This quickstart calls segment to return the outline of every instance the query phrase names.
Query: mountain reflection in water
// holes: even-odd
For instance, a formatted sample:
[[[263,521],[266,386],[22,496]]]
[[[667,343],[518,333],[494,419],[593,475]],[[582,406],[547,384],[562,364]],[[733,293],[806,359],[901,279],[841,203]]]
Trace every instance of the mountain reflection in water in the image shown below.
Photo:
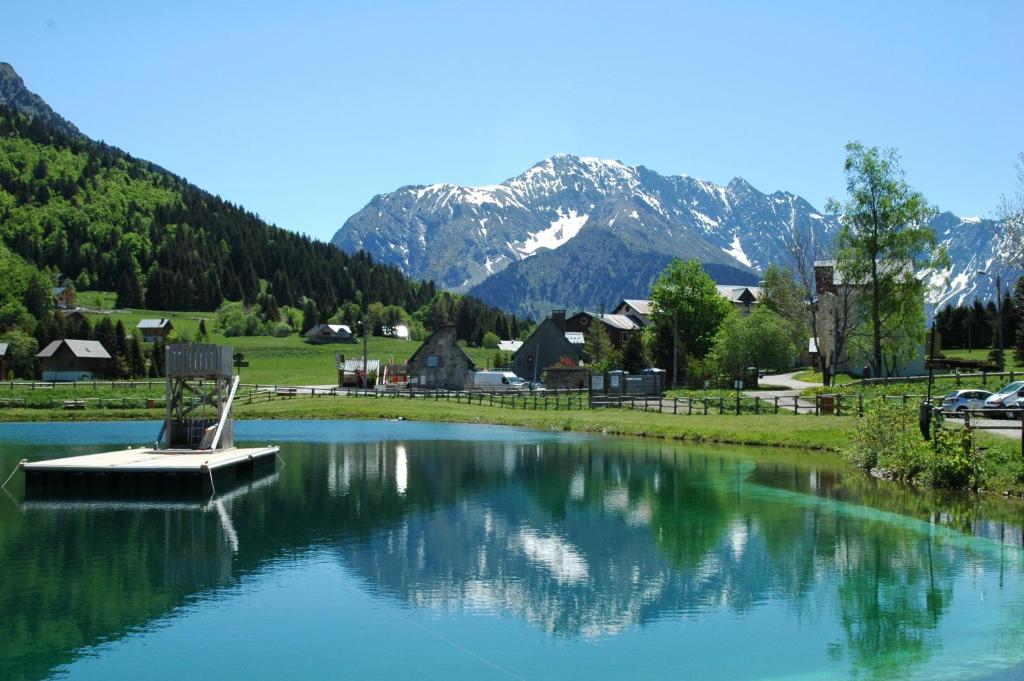
[[[1021,589],[1020,527],[980,516],[971,502],[919,494],[781,455],[745,456],[669,445],[567,437],[508,439],[284,443],[285,465],[271,483],[194,510],[92,506],[0,507],[0,612],[8,634],[0,638],[0,668],[11,671],[10,678],[41,679],[90,648],[143,628],[207,597],[245,583],[249,575],[314,554],[333,556],[373,597],[449,615],[475,613],[519,620],[554,639],[599,641],[643,630],[647,625],[728,613],[740,618],[764,608],[779,608],[786,628],[829,627],[842,635],[818,646],[829,659],[858,677],[885,678],[911,670],[943,649],[941,624],[968,592],[961,583],[986,575],[1019,604]],[[1018,642],[1020,627],[1000,634]],[[972,538],[970,534],[1003,537],[1001,542]],[[993,608],[1002,608],[998,593],[989,593]]]

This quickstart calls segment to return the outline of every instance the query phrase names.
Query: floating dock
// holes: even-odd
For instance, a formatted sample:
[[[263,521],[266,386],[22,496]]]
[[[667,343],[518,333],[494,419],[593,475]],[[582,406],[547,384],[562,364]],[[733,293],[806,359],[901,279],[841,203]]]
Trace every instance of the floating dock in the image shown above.
[[[164,423],[153,447],[135,448],[41,461],[21,461],[20,466],[25,475],[26,493],[28,497],[79,494],[91,497],[169,496],[201,492],[208,494],[216,492],[217,487],[252,478],[274,467],[279,448],[271,445],[253,448],[238,448],[233,445],[233,421],[231,409],[239,379],[233,375],[231,347],[211,345],[168,345],[166,352],[167,386],[167,408]]]
[[[274,468],[279,447],[267,446],[256,448],[233,448],[205,451],[138,448],[41,461],[22,462],[21,467],[25,476],[26,494],[29,498],[67,494],[81,494],[88,497],[119,496],[163,496],[193,492],[207,494],[215,490],[258,475]]]

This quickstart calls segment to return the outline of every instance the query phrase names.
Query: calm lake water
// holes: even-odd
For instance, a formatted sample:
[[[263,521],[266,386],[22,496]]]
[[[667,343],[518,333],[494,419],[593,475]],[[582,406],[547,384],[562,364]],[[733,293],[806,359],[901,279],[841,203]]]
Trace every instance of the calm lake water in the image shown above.
[[[942,498],[865,478],[812,455],[711,449],[494,427],[384,422],[239,422],[236,439],[254,444],[279,443],[284,464],[275,473],[204,503],[47,503],[24,500],[20,475],[0,497],[0,678],[7,679],[646,679],[1007,679],[1024,677],[1024,576],[1019,509],[988,501]],[[0,424],[0,470],[4,479],[19,459],[92,452],[151,441],[158,427],[150,423]]]

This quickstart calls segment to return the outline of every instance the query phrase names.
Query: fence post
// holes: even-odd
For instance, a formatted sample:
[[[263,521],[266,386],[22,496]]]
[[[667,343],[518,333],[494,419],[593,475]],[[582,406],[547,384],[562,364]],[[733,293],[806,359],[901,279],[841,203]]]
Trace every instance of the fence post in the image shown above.
[[[755,396],[755,414],[759,414],[760,413],[759,408],[760,402],[760,398],[759,396]]]
[[[799,415],[799,409],[798,396],[794,394],[793,399],[794,405],[794,413],[798,415]]]
[[[774,396],[774,414],[778,414],[779,405],[778,404],[778,395]]]
[[[858,394],[858,415],[863,417],[864,413],[863,393]]]

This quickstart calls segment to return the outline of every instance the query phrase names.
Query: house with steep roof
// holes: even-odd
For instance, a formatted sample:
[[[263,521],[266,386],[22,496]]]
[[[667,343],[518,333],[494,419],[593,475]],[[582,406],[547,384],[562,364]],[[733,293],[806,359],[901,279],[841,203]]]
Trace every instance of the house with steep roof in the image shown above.
[[[612,314],[619,315],[623,315],[630,318],[638,327],[643,328],[649,325],[652,308],[652,302],[648,299],[624,299],[613,309]]]
[[[5,342],[0,342],[0,380],[6,380],[10,364],[9,357],[9,343]]]
[[[476,368],[475,364],[459,345],[455,325],[447,324],[436,330],[415,352],[409,360],[407,374],[410,387],[430,389],[461,390],[472,381],[472,375]]]
[[[89,380],[106,376],[110,370],[111,356],[99,341],[87,340],[64,339],[52,341],[36,355],[40,365],[41,377],[43,381],[68,381]]]
[[[715,285],[719,295],[731,303],[743,317],[750,314],[755,308],[760,299],[761,293],[761,288],[753,286],[731,285]]]
[[[356,340],[349,326],[338,324],[318,324],[309,329],[305,334],[306,341],[312,344],[341,343],[354,343]]]
[[[566,333],[566,319],[564,310],[554,310],[549,317],[541,323],[512,356],[512,370],[519,376],[528,381],[538,381],[544,370],[552,366],[567,363],[572,366],[579,366],[582,357],[583,345],[583,333],[572,332],[571,336]]]
[[[174,328],[170,319],[159,318],[161,319],[143,319],[139,321],[136,327],[139,331],[143,341],[148,342],[164,341]]]

